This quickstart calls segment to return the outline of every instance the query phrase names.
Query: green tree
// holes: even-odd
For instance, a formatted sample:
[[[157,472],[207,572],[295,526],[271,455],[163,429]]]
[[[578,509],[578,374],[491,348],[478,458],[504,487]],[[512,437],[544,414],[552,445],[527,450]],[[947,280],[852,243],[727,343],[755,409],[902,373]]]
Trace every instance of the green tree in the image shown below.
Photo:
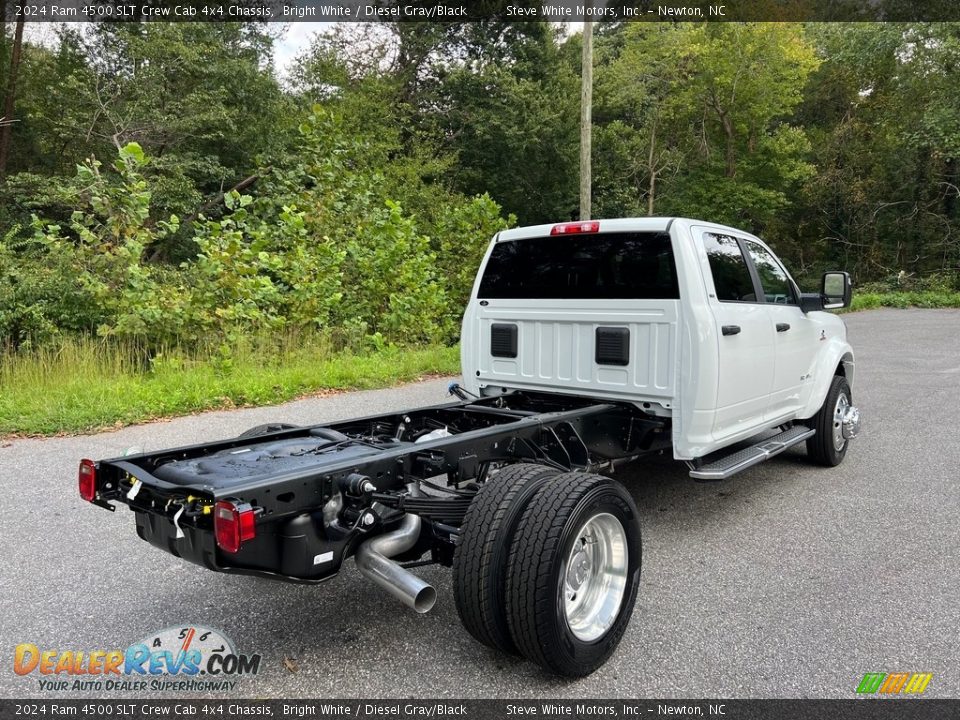
[[[288,143],[296,126],[285,97],[273,74],[271,63],[271,36],[254,24],[228,23],[98,23],[82,34],[69,28],[61,31],[60,49],[45,65],[51,69],[34,86],[35,111],[31,116],[31,131],[36,137],[43,162],[61,172],[90,156],[108,157],[130,142],[137,142],[152,158],[147,174],[157,218],[174,212],[189,218],[205,202],[249,175],[258,155],[268,155]],[[181,255],[191,249],[164,246],[162,254]]]
[[[620,34],[606,39],[616,54],[600,71],[600,156],[613,167],[600,170],[606,175],[605,188],[631,186],[636,197],[615,199],[608,205],[619,210],[640,210],[640,200],[646,200],[644,211],[697,216],[763,230],[789,205],[792,192],[814,171],[807,158],[809,146],[802,129],[788,124],[792,112],[801,101],[806,81],[819,62],[799,25],[770,23],[715,23],[648,26],[640,23],[627,25]],[[609,203],[601,194],[601,208]]]
[[[559,34],[545,23],[518,24],[524,27],[491,39],[488,47],[478,45],[471,61],[447,66],[442,74],[435,115],[429,120],[436,127],[435,134],[448,139],[445,146],[458,159],[450,177],[456,188],[470,195],[486,192],[523,225],[569,218],[579,205],[577,180],[579,116],[579,50],[569,43],[561,46]]]
[[[818,175],[807,184],[805,202],[795,221],[805,242],[797,252],[815,272],[829,263],[841,263],[855,271],[858,279],[887,278],[898,288],[911,277],[939,271],[955,278],[960,262],[960,245],[957,241],[957,165],[960,148],[960,107],[956,94],[958,31],[956,23],[937,24],[834,24],[810,27],[809,34],[824,59],[798,115],[813,139]]]
[[[696,149],[697,135],[695,125],[698,116],[690,110],[698,104],[691,92],[696,66],[696,46],[689,42],[689,36],[673,27],[657,24],[637,23],[623,26],[617,32],[600,37],[598,84],[597,88],[595,185],[600,213],[607,216],[646,214],[654,215],[657,209],[658,180],[683,169]]]

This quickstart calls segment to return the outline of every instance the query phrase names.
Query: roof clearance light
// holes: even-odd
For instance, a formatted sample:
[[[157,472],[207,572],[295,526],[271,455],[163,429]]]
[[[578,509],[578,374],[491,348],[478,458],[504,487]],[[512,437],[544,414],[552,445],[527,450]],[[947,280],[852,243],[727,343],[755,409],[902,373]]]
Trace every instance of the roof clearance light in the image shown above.
[[[553,226],[551,230],[551,235],[562,235],[577,234],[598,233],[600,224],[599,221],[581,221],[577,222],[564,223]]]

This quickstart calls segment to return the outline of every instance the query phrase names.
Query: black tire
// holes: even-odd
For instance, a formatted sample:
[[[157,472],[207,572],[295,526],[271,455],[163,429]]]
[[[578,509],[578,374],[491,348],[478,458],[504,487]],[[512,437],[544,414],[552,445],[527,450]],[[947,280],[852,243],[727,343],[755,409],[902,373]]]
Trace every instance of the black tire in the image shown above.
[[[610,478],[584,473],[574,472],[560,475],[543,487],[527,506],[515,535],[510,554],[507,579],[507,615],[512,638],[524,656],[554,674],[571,677],[584,677],[600,667],[616,649],[630,620],[638,591],[641,568],[641,536],[637,508],[624,487]],[[607,514],[615,516],[624,532],[626,557],[625,585],[621,599],[609,626],[596,638],[587,641],[574,634],[564,608],[567,561],[581,530],[587,521]]]
[[[453,588],[456,607],[463,624],[473,637],[485,645],[509,653],[517,653],[509,633],[505,607],[506,573],[511,541],[523,511],[532,496],[559,471],[549,467],[532,464],[516,464],[503,469],[483,485],[467,511],[453,561]]]
[[[834,418],[834,413],[841,395],[844,395],[848,404],[852,403],[852,397],[850,388],[845,378],[841,376],[834,376],[823,405],[817,413],[808,421],[808,425],[816,431],[815,435],[806,440],[808,457],[814,462],[823,466],[832,467],[839,465],[844,460],[850,441],[844,441],[842,447],[837,449],[834,440],[835,424],[840,422]]]
[[[245,439],[283,430],[297,428],[297,425],[282,423],[268,423],[255,426],[245,431],[238,436],[238,439]]]

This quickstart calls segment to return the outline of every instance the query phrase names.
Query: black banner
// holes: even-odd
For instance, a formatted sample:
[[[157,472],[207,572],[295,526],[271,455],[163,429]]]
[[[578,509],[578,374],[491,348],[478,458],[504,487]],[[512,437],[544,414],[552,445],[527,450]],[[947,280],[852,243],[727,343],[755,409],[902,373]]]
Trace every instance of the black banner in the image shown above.
[[[236,700],[216,699],[194,700],[0,700],[0,718],[21,718],[79,717],[105,720],[166,717],[191,720],[216,720],[238,718],[327,718],[331,720],[395,720],[410,718],[430,718],[434,720],[497,720],[511,718],[538,718],[544,720],[614,718],[678,718],[703,717],[721,720],[805,720],[812,718],[838,720],[954,720],[960,717],[960,700],[891,699],[817,700],[528,700],[426,700],[392,699],[366,700]]]
[[[960,2],[952,0],[655,0],[558,2],[523,0],[514,1],[426,0],[222,0],[16,0],[6,3],[6,21],[11,22],[20,19],[31,22],[161,21],[358,22],[476,22],[480,21],[623,22],[657,21],[661,22],[798,21],[941,21],[960,20]]]

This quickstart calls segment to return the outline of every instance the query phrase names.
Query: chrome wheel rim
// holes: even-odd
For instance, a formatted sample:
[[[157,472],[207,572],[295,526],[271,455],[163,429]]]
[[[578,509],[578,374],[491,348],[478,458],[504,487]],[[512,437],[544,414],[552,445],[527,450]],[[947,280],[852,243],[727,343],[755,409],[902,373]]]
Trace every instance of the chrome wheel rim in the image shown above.
[[[845,393],[841,393],[838,397],[833,416],[833,443],[836,451],[841,451],[845,445],[847,441],[843,436],[843,423],[845,415],[849,406],[849,401]]]
[[[600,513],[589,518],[576,534],[573,546],[562,570],[564,608],[566,620],[571,631],[579,640],[589,642],[602,637],[613,625],[621,607],[627,583],[628,552],[626,534],[620,521],[610,513]]]

